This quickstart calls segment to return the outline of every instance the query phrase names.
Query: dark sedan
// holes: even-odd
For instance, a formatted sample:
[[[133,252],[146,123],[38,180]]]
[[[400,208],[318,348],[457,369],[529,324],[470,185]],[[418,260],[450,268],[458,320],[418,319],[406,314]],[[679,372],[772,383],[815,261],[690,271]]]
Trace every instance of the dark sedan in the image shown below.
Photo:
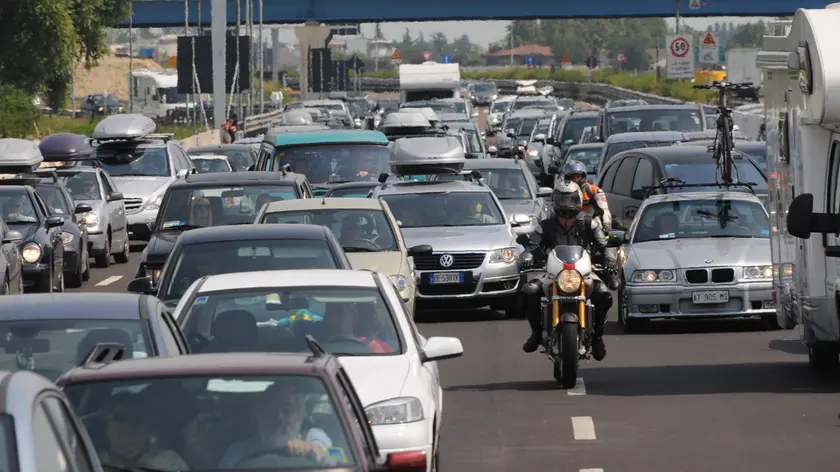
[[[128,285],[128,290],[137,293],[156,294],[158,298],[174,306],[193,282],[204,276],[236,272],[301,269],[350,269],[351,265],[339,243],[327,227],[303,224],[263,224],[196,229],[183,233],[173,247],[156,283],[150,277],[137,278]]]

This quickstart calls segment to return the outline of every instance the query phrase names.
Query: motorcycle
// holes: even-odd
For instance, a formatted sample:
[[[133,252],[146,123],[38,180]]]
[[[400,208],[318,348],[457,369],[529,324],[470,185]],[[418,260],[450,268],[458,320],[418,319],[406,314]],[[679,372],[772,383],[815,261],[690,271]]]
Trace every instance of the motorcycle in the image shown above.
[[[558,245],[547,256],[543,276],[541,304],[543,333],[541,343],[543,351],[553,363],[553,376],[566,389],[574,388],[577,382],[579,361],[590,359],[594,329],[592,322],[594,307],[587,291],[586,280],[593,275],[595,269],[588,251],[577,245]],[[532,251],[541,249],[532,243],[530,235],[522,234],[517,237],[517,242],[527,248],[532,247],[523,254],[523,260],[526,272],[535,272],[528,264],[534,261]],[[616,247],[624,243],[624,232],[612,231],[608,240],[608,247]],[[523,290],[529,295],[535,295],[540,288],[535,284],[527,284]]]

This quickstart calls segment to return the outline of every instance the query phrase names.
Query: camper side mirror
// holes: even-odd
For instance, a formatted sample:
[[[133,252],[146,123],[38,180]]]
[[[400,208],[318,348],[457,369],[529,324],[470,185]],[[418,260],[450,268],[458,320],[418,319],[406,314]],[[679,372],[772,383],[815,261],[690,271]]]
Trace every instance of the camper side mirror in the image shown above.
[[[127,286],[127,291],[133,293],[154,295],[156,291],[152,279],[149,277],[133,279]]]
[[[826,234],[833,234],[840,233],[840,215],[813,212],[813,194],[805,193],[794,198],[789,207],[786,219],[788,229],[788,233],[795,237],[803,239],[810,239],[811,233]]]
[[[108,202],[119,201],[123,200],[124,198],[123,194],[119,192],[114,192],[107,196],[107,200]]]

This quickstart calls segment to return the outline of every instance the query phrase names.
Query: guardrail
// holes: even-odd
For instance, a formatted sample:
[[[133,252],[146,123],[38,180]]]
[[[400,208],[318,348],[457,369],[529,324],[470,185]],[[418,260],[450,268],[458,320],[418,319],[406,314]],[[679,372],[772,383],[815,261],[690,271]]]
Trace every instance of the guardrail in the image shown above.
[[[243,132],[246,137],[250,137],[264,133],[268,130],[272,123],[277,121],[282,115],[282,110],[274,110],[263,114],[253,115],[246,118],[243,123]]]

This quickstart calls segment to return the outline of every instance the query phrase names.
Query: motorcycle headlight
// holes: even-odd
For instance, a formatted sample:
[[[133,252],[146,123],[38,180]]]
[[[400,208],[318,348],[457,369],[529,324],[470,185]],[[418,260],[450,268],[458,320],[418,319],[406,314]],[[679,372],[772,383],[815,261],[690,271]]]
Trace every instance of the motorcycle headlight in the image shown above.
[[[401,275],[390,275],[389,278],[395,287],[399,291],[397,292],[402,292],[406,289],[407,285],[406,278]]]
[[[509,264],[515,262],[519,256],[519,252],[517,248],[510,247],[508,248],[497,249],[492,251],[489,263],[504,263]]]
[[[38,262],[42,255],[42,251],[40,245],[36,243],[28,243],[22,248],[21,253],[23,260],[28,263],[34,263]]]
[[[773,276],[773,271],[771,266],[750,266],[748,267],[744,267],[743,278],[752,280],[759,279],[771,279]]]
[[[159,210],[161,202],[162,202],[163,194],[161,193],[149,201],[145,206],[144,210],[153,211]]]
[[[94,212],[89,212],[84,215],[84,223],[89,227],[96,227],[99,223],[99,216]]]
[[[676,278],[673,270],[644,270],[642,271],[635,271],[631,277],[631,281],[635,283],[670,283],[674,282]]]
[[[422,405],[419,399],[414,397],[404,397],[384,401],[368,406],[365,411],[370,425],[377,425],[400,424],[420,421],[424,419]]]
[[[64,244],[66,245],[71,243],[74,239],[74,235],[66,232],[62,232],[63,245]]]
[[[583,281],[581,274],[577,270],[566,269],[561,271],[557,278],[560,290],[566,293],[574,293],[578,291]]]

